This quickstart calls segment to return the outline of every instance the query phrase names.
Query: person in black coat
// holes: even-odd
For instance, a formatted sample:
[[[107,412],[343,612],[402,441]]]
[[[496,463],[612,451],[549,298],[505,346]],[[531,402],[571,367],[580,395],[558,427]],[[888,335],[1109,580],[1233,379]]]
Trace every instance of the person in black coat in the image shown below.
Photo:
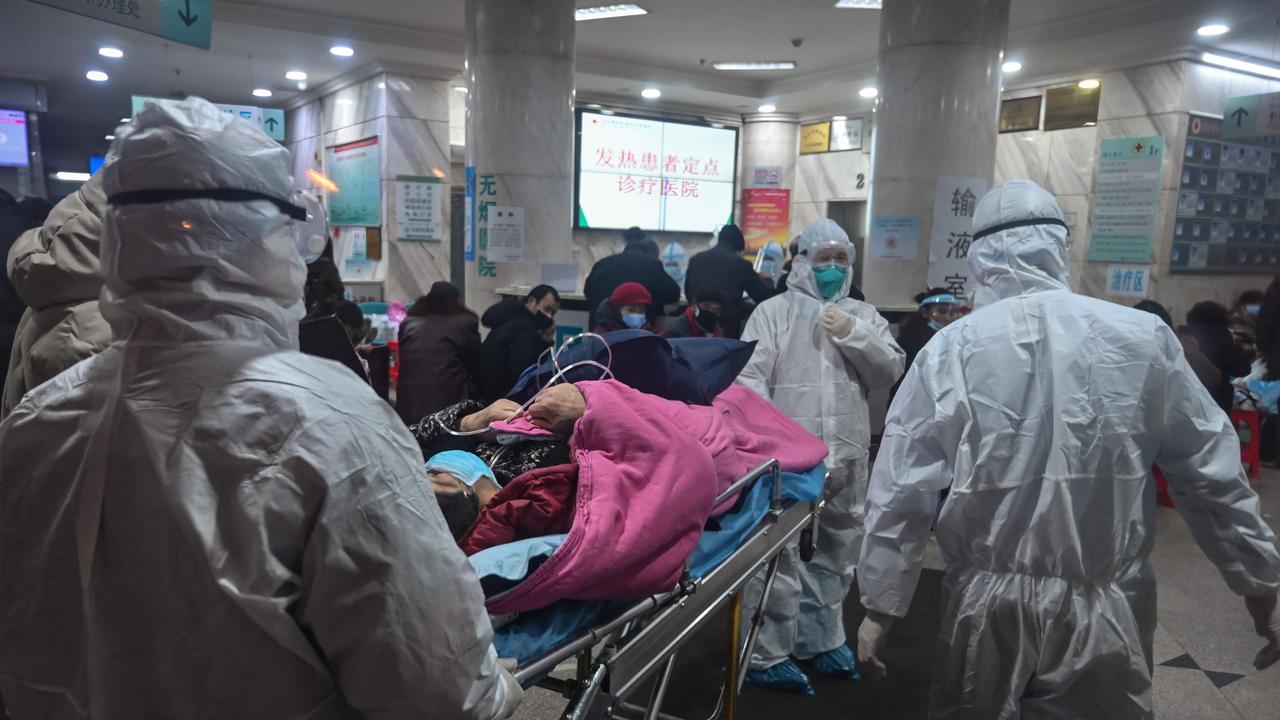
[[[678,302],[680,298],[680,287],[666,272],[659,257],[659,248],[653,240],[647,238],[641,228],[633,227],[624,232],[626,246],[622,252],[599,260],[592,268],[584,284],[584,294],[591,313],[588,327],[596,327],[595,311],[611,294],[619,286],[626,282],[636,282],[644,286],[652,298],[653,307],[657,308]]]
[[[1213,398],[1228,413],[1233,405],[1233,387],[1231,381],[1232,377],[1241,377],[1250,374],[1253,356],[1239,346],[1230,331],[1230,312],[1221,304],[1209,301],[1196,304],[1187,314],[1187,324],[1178,330],[1178,334],[1188,336],[1196,341],[1200,350],[1223,375],[1213,387],[1208,388]]]
[[[18,237],[28,230],[40,227],[52,210],[52,204],[41,198],[27,197],[17,202],[8,192],[0,190],[0,365],[7,368],[18,326],[27,307],[9,281],[6,265],[9,252]],[[6,378],[4,373],[0,371],[0,394],[2,394]]]
[[[524,370],[536,363],[544,350],[550,347],[554,338],[555,314],[559,311],[560,299],[558,291],[550,285],[539,285],[531,290],[522,301],[504,299],[487,310],[481,318],[482,324],[491,329],[481,346],[479,371],[475,376],[482,396],[486,404],[505,397],[516,384]]]
[[[744,235],[738,226],[732,224],[722,227],[715,246],[692,257],[686,270],[685,297],[697,298],[702,290],[709,288],[717,290],[729,299],[722,322],[726,335],[733,338],[739,337],[749,309],[742,299],[744,293],[757,304],[776,294],[775,289],[757,274],[751,263],[741,256],[746,247]]]
[[[433,284],[428,293],[416,301],[399,327],[399,377],[396,401],[397,412],[407,424],[417,423],[424,417],[473,397],[475,384],[473,376],[480,368],[481,343],[478,317],[462,303],[460,290],[450,282],[438,281]]]

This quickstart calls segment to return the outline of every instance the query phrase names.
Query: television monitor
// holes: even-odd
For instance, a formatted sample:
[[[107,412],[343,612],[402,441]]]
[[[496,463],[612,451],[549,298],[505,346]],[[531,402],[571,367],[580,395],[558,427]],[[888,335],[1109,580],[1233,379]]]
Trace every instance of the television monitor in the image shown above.
[[[634,226],[653,231],[708,233],[733,219],[738,133],[736,128],[579,109],[577,117],[575,192],[575,227],[585,229],[623,229]]]
[[[28,149],[27,128],[27,119],[25,111],[0,109],[0,166],[6,166],[27,167],[30,162]]]

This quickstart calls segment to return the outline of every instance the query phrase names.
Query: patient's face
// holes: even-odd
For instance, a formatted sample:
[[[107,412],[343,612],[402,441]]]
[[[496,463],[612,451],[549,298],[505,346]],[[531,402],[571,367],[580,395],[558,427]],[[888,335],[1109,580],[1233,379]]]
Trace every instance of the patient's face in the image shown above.
[[[498,487],[490,479],[482,477],[478,480],[474,487],[469,487],[458,478],[452,474],[436,471],[428,471],[428,478],[433,492],[444,494],[461,492],[475,494],[480,508],[484,508],[498,492]]]

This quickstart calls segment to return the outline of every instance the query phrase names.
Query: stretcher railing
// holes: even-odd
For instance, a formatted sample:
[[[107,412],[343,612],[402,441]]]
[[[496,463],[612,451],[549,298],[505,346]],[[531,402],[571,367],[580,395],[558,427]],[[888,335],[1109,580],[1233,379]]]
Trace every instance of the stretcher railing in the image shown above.
[[[823,503],[799,502],[787,506],[783,501],[782,473],[777,460],[768,460],[741,477],[715,499],[717,509],[768,475],[772,482],[770,509],[763,521],[731,555],[701,578],[691,578],[688,567],[674,590],[644,598],[610,620],[584,630],[554,650],[518,668],[514,676],[524,686],[535,683],[559,692],[570,700],[562,720],[598,720],[602,718],[641,716],[645,720],[677,720],[661,713],[678,650],[726,606],[731,604],[730,635],[726,650],[726,671],[715,715],[735,720],[737,696],[743,684],[750,657],[764,621],[765,608],[777,575],[782,551],[798,537],[802,538],[801,558],[810,558],[817,539],[818,519]],[[744,640],[741,633],[742,589],[764,566],[764,589]],[[560,664],[576,656],[578,660],[574,681],[545,676]],[[645,706],[630,704],[631,695],[652,679],[652,690]]]

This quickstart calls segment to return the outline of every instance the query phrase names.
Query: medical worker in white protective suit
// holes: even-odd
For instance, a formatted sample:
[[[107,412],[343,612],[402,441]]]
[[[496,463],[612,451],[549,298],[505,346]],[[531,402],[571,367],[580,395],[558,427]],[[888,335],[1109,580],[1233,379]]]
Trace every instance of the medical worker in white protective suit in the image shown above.
[[[12,718],[123,720],[162,718],[259,720],[365,718],[495,718],[509,715],[522,693],[497,664],[479,586],[432,500],[419,449],[392,409],[345,367],[296,352],[305,272],[289,225],[290,153],[253,126],[193,97],[180,103],[147,104],[115,142],[116,161],[105,167],[102,310],[116,338],[107,349],[30,392],[0,427],[0,694]]]
[[[952,486],[935,530],[947,569],[932,707],[934,718],[1151,718],[1151,674],[1156,595],[1149,555],[1156,538],[1156,495],[1149,468],[1157,462],[1195,538],[1254,616],[1256,629],[1269,643],[1256,660],[1261,666],[1278,654],[1275,602],[1280,570],[1274,535],[1259,516],[1259,502],[1244,476],[1236,432],[1187,364],[1179,340],[1158,317],[1070,292],[1067,275],[1067,227],[1055,198],[1030,181],[1010,181],[989,192],[976,207],[969,264],[978,288],[975,312],[940,331],[920,353],[893,403],[872,478],[858,581],[868,616],[858,634],[859,661],[864,673],[883,673],[880,648],[892,619],[907,614],[941,489]]]
[[[848,297],[854,251],[845,232],[829,218],[809,223],[801,234],[788,282],[788,291],[763,302],[748,319],[742,340],[759,342],[738,381],[760,394],[828,445],[828,500],[822,516],[815,557],[808,563],[799,562],[797,545],[782,554],[778,576],[766,607],[765,623],[750,662],[748,680],[760,686],[812,695],[809,679],[793,659],[805,661],[813,670],[836,677],[857,678],[854,656],[847,644],[842,616],[844,600],[852,582],[863,530],[863,507],[867,484],[870,425],[867,395],[872,390],[892,387],[903,372],[905,354],[891,336],[889,325],[872,306]],[[748,610],[758,607],[763,584],[759,577],[748,586],[744,604]]]

